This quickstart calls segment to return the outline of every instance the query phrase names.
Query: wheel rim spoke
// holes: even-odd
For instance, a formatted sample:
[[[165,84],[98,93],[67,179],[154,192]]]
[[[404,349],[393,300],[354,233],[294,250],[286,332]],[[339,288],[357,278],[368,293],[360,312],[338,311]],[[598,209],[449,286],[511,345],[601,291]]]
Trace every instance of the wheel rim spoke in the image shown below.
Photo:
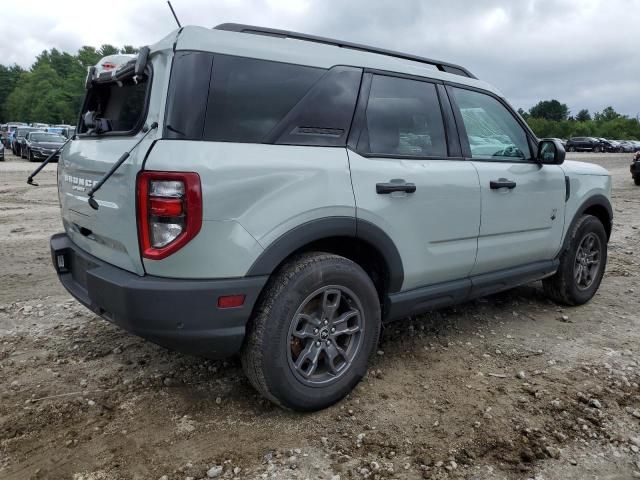
[[[360,331],[360,326],[356,324],[357,325],[350,326],[346,323],[333,327],[336,329],[333,332],[334,338],[342,335],[352,335]]]
[[[302,328],[299,328],[293,331],[292,334],[295,337],[302,340],[310,339],[315,337],[317,332],[317,328],[313,324],[309,323],[305,323]],[[298,328],[300,325],[298,323]]]
[[[321,348],[317,346],[315,342],[310,341],[303,351],[301,353],[295,363],[295,367],[300,373],[306,377],[310,377],[316,371],[318,364],[318,360],[321,352]]]
[[[337,328],[338,326],[349,322],[349,320],[357,316],[359,316],[359,312],[357,310],[353,309],[342,314],[337,318],[333,321],[333,326]]]
[[[342,296],[341,291],[336,289],[329,289],[324,292],[322,304],[323,314],[325,318],[330,321],[334,319],[336,312],[339,307]]]
[[[315,327],[320,327],[321,325],[321,320],[316,317],[312,315],[301,313],[297,315],[298,324],[301,322],[305,322]]]
[[[335,343],[331,342],[325,349],[327,355],[328,365],[330,372],[335,375],[338,374],[341,369],[348,365],[349,360],[345,352],[339,347]],[[344,363],[338,365],[336,361],[342,359]]]

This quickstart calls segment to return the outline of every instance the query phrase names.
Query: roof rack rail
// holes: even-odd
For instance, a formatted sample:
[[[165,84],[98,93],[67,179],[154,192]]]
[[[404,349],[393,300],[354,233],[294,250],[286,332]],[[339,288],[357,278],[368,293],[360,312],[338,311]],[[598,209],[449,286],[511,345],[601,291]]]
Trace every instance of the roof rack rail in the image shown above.
[[[234,32],[254,34],[301,40],[331,45],[339,47],[384,55],[427,64],[434,66],[440,71],[472,78],[477,78],[465,68],[461,66],[449,63],[404,53],[348,42],[290,31],[248,25],[233,23],[225,23],[214,27],[214,29]]]

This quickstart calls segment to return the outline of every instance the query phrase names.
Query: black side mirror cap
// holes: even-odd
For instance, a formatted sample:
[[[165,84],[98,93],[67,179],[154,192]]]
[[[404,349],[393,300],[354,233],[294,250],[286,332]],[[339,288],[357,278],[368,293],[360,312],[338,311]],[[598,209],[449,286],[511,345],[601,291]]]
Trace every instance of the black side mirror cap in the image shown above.
[[[563,164],[566,156],[565,150],[561,142],[556,139],[542,139],[538,145],[538,160],[541,164],[554,165],[559,165]]]

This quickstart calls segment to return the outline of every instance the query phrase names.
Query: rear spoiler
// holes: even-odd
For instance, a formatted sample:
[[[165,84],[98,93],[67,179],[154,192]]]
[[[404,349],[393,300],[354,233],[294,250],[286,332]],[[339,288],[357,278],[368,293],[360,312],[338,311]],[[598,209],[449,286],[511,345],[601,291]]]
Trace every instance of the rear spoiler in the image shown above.
[[[141,78],[147,65],[150,50],[148,46],[140,47],[137,57],[132,57],[129,55],[112,55],[103,58],[98,65],[89,67],[85,83],[86,90],[95,84],[117,82],[136,77]]]

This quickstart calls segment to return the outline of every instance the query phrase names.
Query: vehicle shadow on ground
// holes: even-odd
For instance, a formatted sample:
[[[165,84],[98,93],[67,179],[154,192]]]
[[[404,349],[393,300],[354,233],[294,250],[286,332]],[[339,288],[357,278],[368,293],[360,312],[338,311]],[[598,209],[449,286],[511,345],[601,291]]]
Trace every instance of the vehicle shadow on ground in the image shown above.
[[[205,412],[213,406],[220,406],[232,400],[238,410],[246,409],[255,415],[259,411],[271,411],[273,407],[255,392],[244,375],[238,355],[225,360],[214,360],[173,352],[124,332],[96,317],[91,321],[97,328],[92,328],[94,339],[90,344],[99,343],[98,349],[92,350],[87,359],[112,356],[119,381],[129,386],[160,392],[180,397],[177,401],[193,412]],[[425,344],[445,345],[454,342],[466,342],[476,339],[479,331],[490,332],[494,330],[525,331],[527,324],[536,320],[539,312],[556,315],[561,308],[546,298],[539,285],[528,285],[451,307],[436,310],[417,316],[399,320],[385,325],[381,336],[378,355],[372,360],[371,369],[388,367],[396,354],[409,355],[422,354]]]

